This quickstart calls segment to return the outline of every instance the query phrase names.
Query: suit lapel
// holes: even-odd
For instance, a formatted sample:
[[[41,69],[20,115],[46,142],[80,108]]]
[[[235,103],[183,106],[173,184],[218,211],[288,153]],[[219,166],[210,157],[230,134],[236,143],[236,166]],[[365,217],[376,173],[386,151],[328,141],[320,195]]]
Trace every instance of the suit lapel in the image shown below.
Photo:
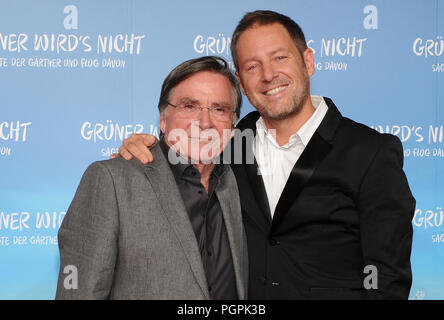
[[[313,173],[329,151],[331,146],[331,145],[326,142],[315,132],[310,141],[292,170],[277,204],[274,215],[271,232],[272,233],[276,230],[289,211],[290,208],[307,182],[311,177]]]
[[[215,190],[216,195],[219,201],[220,206],[222,210],[224,221],[228,236],[233,263],[239,299],[245,299],[246,297],[245,284],[243,283],[244,275],[242,271],[247,267],[243,258],[244,256],[244,245],[242,221],[239,196],[237,192],[237,186],[235,183],[235,179],[231,170],[228,170],[220,180]],[[227,177],[228,174],[231,177]]]
[[[173,175],[169,166],[158,144],[151,149],[155,161],[145,166],[145,172],[148,179],[151,184],[164,213],[176,235],[184,251],[192,271],[206,298],[210,300],[206,278],[202,263],[202,259],[198,247],[196,238],[188,215]]]
[[[268,233],[271,225],[271,217],[269,209],[268,201],[263,182],[261,176],[257,176],[257,166],[253,165],[233,165],[232,167],[235,174],[239,190],[243,218],[248,220],[259,228],[266,234]]]
[[[237,128],[244,132],[247,130],[252,130],[253,139],[249,140],[242,140],[242,160],[240,165],[235,162],[238,157],[232,157],[232,167],[236,177],[239,188],[241,202],[244,218],[254,221],[265,233],[268,233],[271,223],[271,217],[267,195],[262,177],[259,172],[259,168],[256,159],[253,154],[253,150],[252,146],[254,137],[256,133],[256,122],[259,117],[259,112],[252,112],[242,119]],[[232,144],[240,142],[239,137],[235,136],[232,141],[231,150],[239,150]]]
[[[342,118],[342,117],[330,98],[324,98],[329,108],[323,120],[314,134],[303,152],[293,168],[278,202],[274,215],[272,225],[271,234],[277,229],[289,212],[292,205],[296,200],[302,190],[322,161],[331,149],[334,134]]]
[[[250,188],[254,196],[256,207],[260,208],[259,212],[260,211],[268,223],[271,224],[271,216],[270,209],[264,183],[255,157],[253,157],[255,163],[249,164],[244,165],[245,170],[248,180],[250,184]]]

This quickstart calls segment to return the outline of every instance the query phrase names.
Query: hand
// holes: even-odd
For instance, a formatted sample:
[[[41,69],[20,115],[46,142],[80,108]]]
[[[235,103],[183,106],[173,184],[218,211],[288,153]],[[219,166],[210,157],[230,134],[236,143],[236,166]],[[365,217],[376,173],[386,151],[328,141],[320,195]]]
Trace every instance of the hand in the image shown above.
[[[122,145],[119,149],[119,153],[115,153],[111,155],[111,159],[121,156],[127,160],[131,160],[134,156],[140,161],[145,164],[152,162],[154,159],[151,152],[150,153],[149,147],[153,146],[158,140],[155,136],[147,134],[134,134],[129,138],[124,139]]]

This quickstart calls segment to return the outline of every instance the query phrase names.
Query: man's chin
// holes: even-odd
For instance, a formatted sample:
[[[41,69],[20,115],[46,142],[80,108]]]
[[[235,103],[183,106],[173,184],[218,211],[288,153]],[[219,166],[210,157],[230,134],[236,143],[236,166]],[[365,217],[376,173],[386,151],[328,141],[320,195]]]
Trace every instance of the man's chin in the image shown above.
[[[299,113],[301,109],[300,107],[291,107],[293,108],[289,108],[282,110],[278,110],[274,111],[267,108],[263,108],[260,110],[258,110],[262,117],[264,117],[271,120],[283,120],[291,116],[295,115]]]
[[[215,164],[219,162],[219,158],[217,157],[201,157],[197,158],[191,157],[188,159],[191,164],[201,164],[206,165]]]
[[[271,120],[283,120],[300,113],[307,98],[306,96],[305,98],[300,100],[294,100],[288,103],[281,105],[272,105],[260,104],[256,109],[260,112],[261,116]]]
[[[181,156],[186,158],[193,164],[209,164],[217,162],[221,153],[221,149],[220,142],[213,143],[206,141],[195,141],[196,144],[193,146],[189,145],[187,150],[185,152],[181,152]]]

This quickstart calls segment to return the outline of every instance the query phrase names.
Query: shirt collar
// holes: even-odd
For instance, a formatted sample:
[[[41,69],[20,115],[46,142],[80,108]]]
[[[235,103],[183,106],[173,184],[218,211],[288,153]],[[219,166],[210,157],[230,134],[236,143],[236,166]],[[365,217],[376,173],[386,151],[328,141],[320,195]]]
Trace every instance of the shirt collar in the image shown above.
[[[193,166],[191,164],[184,161],[180,161],[176,164],[174,164],[170,163],[168,156],[169,152],[172,150],[167,144],[164,139],[163,135],[160,136],[159,144],[162,151],[173,172],[174,176],[177,178],[181,178],[186,169]]]
[[[328,109],[328,107],[324,100],[322,96],[315,95],[311,95],[312,103],[316,111],[312,115],[296,133],[289,137],[289,142],[281,148],[287,148],[291,147],[295,144],[300,141],[305,147],[308,143],[316,130],[322,121]],[[268,138],[275,146],[280,147],[277,143],[274,137],[268,130],[261,116],[256,122],[257,134],[261,143],[265,143],[265,138]]]

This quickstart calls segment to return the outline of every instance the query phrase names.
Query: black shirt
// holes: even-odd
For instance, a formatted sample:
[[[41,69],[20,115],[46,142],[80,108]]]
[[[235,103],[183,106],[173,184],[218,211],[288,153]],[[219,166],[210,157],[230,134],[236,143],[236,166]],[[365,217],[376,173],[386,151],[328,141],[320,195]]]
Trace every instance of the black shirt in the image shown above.
[[[227,169],[227,165],[216,164],[210,178],[208,195],[200,181],[201,177],[200,173],[191,163],[184,163],[172,164],[169,162],[188,214],[196,237],[206,276],[211,299],[238,299],[234,271],[228,236],[224,222],[222,210],[216,195],[214,191],[219,181]],[[162,138],[159,143],[164,155],[168,160],[168,152],[173,152]]]

